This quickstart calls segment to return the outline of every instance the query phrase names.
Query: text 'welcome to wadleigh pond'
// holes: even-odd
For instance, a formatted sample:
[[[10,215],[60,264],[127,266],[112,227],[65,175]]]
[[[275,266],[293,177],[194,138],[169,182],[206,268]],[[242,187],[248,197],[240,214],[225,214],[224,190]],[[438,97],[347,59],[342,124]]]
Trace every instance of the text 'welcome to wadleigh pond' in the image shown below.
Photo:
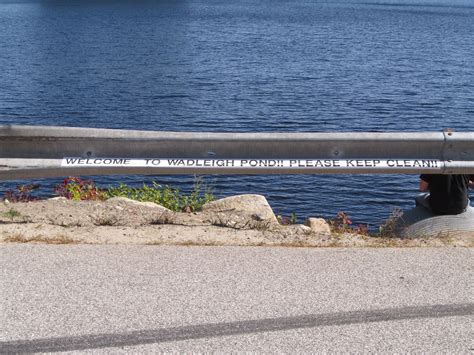
[[[324,169],[343,168],[388,168],[411,168],[438,169],[443,166],[442,161],[438,160],[428,159],[409,160],[405,159],[310,159],[169,159],[145,158],[141,159],[127,158],[85,158],[70,157],[62,159],[61,167],[78,167],[82,166],[89,167],[144,167],[177,168],[251,168],[257,169],[261,168],[284,169],[309,169],[320,168]]]

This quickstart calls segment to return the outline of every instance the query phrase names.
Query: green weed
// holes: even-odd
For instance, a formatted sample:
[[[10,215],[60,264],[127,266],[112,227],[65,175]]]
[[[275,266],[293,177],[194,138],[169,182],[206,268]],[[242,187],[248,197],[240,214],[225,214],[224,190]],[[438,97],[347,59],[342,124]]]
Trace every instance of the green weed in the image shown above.
[[[11,209],[4,213],[3,212],[3,216],[7,218],[10,218],[12,222],[16,217],[20,217],[21,215],[21,213],[15,209],[13,208],[9,208]]]
[[[209,189],[203,187],[202,179],[197,179],[192,190],[188,195],[184,193],[178,188],[171,187],[167,185],[161,185],[154,181],[151,186],[146,184],[138,188],[130,187],[124,184],[121,184],[117,187],[110,187],[105,191],[107,198],[116,197],[124,197],[142,202],[154,202],[171,210],[177,212],[192,212],[201,208],[206,203],[215,199]]]

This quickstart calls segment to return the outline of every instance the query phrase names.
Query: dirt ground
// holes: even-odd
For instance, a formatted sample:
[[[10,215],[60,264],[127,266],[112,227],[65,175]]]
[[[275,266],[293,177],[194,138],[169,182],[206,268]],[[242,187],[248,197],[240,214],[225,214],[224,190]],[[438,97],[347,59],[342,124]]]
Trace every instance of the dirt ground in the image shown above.
[[[378,237],[348,233],[338,233],[316,232],[305,225],[280,225],[272,221],[255,219],[241,211],[229,211],[225,212],[213,211],[186,213],[175,213],[153,203],[142,203],[121,198],[110,199],[104,202],[88,201],[72,201],[61,198],[24,203],[0,203],[0,243],[101,244],[193,245],[278,246],[311,247],[402,247],[443,246],[474,247],[474,233],[453,236],[445,235],[434,238],[410,238]]]

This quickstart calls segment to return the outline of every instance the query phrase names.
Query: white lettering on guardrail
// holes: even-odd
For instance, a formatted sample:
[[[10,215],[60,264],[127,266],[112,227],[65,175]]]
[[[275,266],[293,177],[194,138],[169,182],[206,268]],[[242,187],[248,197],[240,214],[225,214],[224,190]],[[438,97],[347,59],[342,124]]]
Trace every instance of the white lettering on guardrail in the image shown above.
[[[241,168],[266,169],[270,168],[275,169],[312,169],[316,168],[321,169],[355,169],[359,168],[364,169],[372,168],[393,169],[413,168],[432,169],[439,169],[443,166],[442,161],[430,159],[420,159],[416,160],[408,159],[320,159],[181,159],[145,158],[141,159],[127,158],[87,158],[67,157],[62,160],[61,167],[68,167],[149,167],[174,168]]]

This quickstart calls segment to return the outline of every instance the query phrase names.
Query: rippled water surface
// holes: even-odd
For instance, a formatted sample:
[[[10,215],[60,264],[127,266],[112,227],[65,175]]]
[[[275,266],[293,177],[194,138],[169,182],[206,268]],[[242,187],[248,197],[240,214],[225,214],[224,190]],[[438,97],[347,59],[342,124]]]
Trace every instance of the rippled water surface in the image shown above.
[[[474,8],[469,1],[408,1],[323,2],[303,0],[287,1],[266,0],[254,1],[207,0],[185,1],[0,1],[0,124],[27,124],[184,131],[436,131],[448,128],[474,131]],[[377,224],[395,207],[410,208],[417,188],[417,175],[377,175],[295,176],[215,176],[209,179],[217,196],[251,192],[264,194],[278,213],[331,217],[341,210],[347,211],[355,221]],[[99,184],[113,184],[120,180],[136,185],[153,179],[189,188],[194,177],[97,177]],[[58,180],[42,181],[48,192]],[[9,188],[15,183],[1,183],[0,191]]]

